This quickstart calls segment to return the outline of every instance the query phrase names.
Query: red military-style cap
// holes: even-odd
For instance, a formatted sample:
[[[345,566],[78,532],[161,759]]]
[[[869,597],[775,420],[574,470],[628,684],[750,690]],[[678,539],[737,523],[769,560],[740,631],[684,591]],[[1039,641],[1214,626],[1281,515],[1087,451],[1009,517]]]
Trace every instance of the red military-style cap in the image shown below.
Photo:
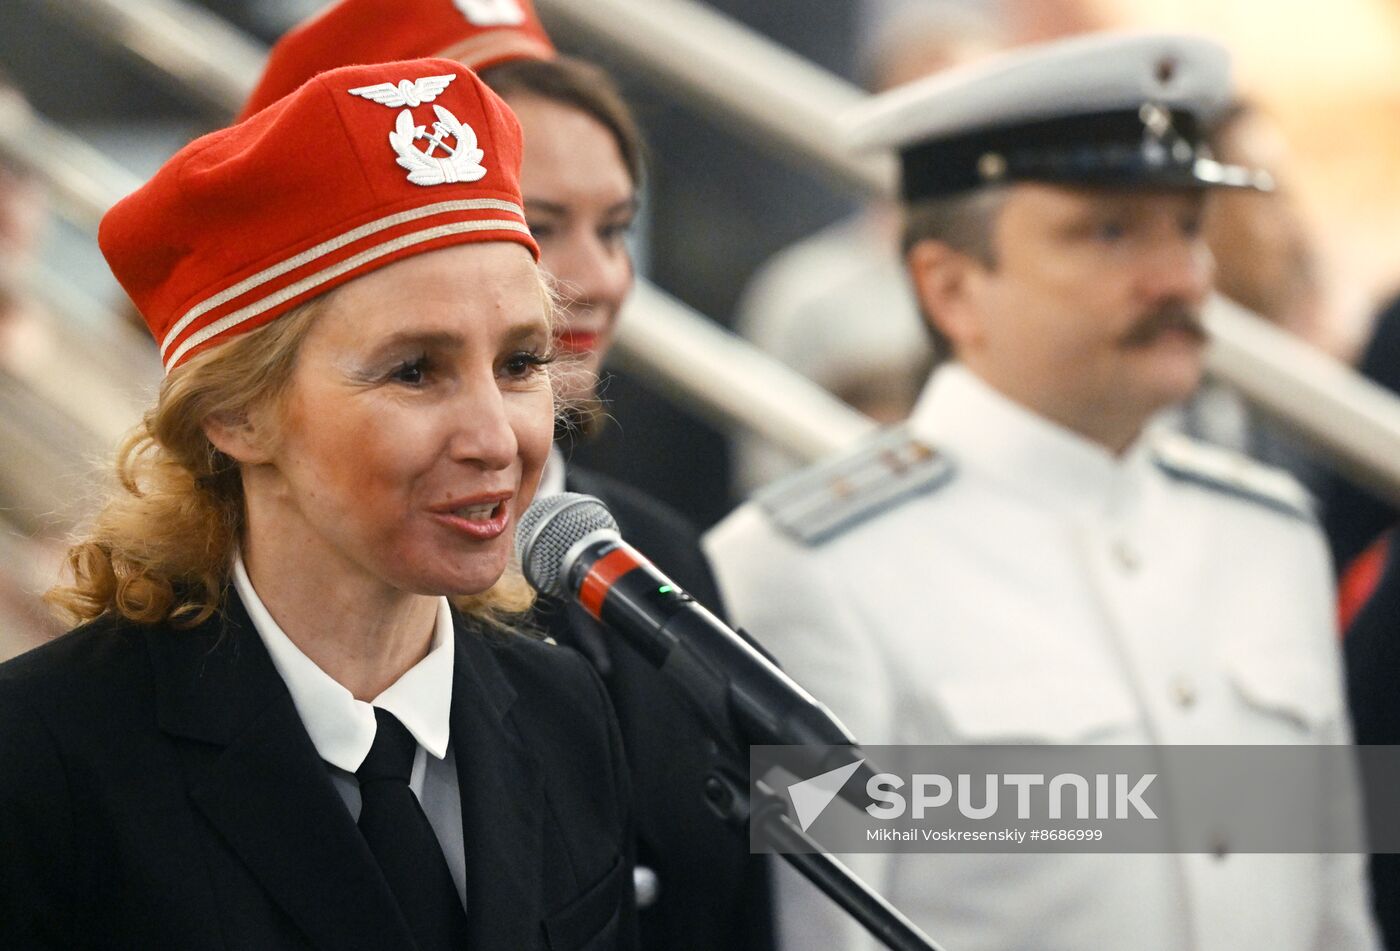
[[[524,219],[519,186],[522,140],[518,122],[506,105],[469,70],[449,60],[424,59],[327,71],[250,120],[200,138],[179,151],[144,186],[115,205],[100,223],[99,244],[115,275],[140,310],[159,345],[167,373],[201,350],[267,323],[306,300],[395,260],[454,244],[502,240],[522,243],[538,260],[538,249]]]
[[[478,71],[513,59],[551,59],[557,54],[529,0],[342,0],[288,32],[272,49],[262,77],[238,118],[238,122],[270,105],[318,73],[341,66],[433,56],[447,57]]]

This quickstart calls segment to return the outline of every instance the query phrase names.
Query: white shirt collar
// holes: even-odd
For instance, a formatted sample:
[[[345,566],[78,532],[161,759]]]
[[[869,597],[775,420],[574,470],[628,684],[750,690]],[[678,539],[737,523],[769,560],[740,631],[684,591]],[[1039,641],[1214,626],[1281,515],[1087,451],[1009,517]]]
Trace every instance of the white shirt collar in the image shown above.
[[[1115,456],[1106,448],[1038,414],[1007,397],[958,362],[939,367],[922,394],[908,422],[912,433],[964,465],[1049,503],[1107,514],[1119,512],[1135,499],[1144,474],[1151,471],[1150,439],[1143,435],[1122,456]]]
[[[272,617],[253,588],[240,553],[234,558],[233,584],[276,669],[287,686],[300,717],[322,760],[350,773],[359,768],[372,746],[377,726],[372,708],[379,707],[395,715],[428,753],[441,760],[446,754],[449,738],[454,656],[454,633],[448,600],[440,597],[433,638],[427,655],[369,703],[355,699],[349,690],[324,672],[291,641]]]
[[[566,490],[566,463],[562,453],[557,446],[551,446],[541,477],[535,497],[543,497],[561,493]]]

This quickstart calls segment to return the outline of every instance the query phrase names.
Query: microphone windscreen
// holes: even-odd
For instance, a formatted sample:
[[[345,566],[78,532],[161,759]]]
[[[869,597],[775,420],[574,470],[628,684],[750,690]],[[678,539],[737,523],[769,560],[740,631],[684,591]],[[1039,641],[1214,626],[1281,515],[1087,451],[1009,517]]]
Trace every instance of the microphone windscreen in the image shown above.
[[[598,498],[585,494],[565,492],[537,498],[521,518],[516,531],[515,543],[517,556],[527,580],[538,592],[559,597],[564,596],[565,559],[570,549],[587,536],[602,530],[618,531],[617,524],[605,505]]]

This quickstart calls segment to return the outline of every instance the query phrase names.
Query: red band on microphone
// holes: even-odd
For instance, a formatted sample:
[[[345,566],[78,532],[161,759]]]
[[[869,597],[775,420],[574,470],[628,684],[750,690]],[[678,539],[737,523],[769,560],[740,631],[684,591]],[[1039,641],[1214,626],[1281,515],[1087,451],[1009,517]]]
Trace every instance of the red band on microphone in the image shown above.
[[[578,600],[591,616],[601,621],[601,612],[603,603],[614,582],[623,575],[641,566],[641,562],[627,548],[618,547],[595,562],[583,580],[578,596]]]

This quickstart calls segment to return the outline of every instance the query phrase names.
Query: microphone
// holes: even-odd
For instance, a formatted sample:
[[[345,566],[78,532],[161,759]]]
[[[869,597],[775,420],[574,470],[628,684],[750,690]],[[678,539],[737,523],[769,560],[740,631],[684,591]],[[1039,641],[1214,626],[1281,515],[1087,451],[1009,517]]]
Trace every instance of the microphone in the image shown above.
[[[576,601],[594,618],[621,636],[679,689],[718,743],[744,755],[750,745],[842,747],[829,756],[803,764],[815,770],[844,765],[861,754],[849,732],[827,708],[622,539],[617,524],[604,504],[593,496],[566,492],[537,499],[520,519],[515,546],[527,580],[541,593]]]

